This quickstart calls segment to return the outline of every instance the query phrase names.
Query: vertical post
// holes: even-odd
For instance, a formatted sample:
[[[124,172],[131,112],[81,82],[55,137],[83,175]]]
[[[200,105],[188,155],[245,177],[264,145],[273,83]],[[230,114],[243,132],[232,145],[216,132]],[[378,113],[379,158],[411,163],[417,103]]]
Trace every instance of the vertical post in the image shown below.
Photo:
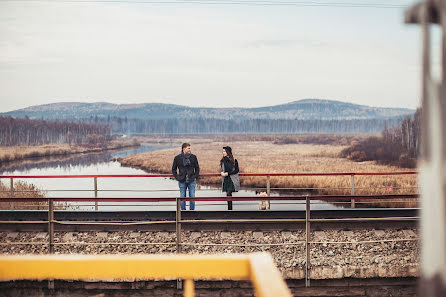
[[[49,199],[48,202],[49,207],[48,210],[48,224],[49,242],[49,253],[52,254],[54,253],[54,210],[53,199]]]
[[[13,186],[14,182],[12,176],[10,179],[10,197],[13,198],[14,196],[14,184]],[[12,201],[10,204],[10,208],[11,210],[14,209],[14,204]]]
[[[268,174],[267,179],[267,196],[270,197],[270,177]],[[266,209],[270,209],[270,200],[267,201]]]
[[[181,252],[181,198],[178,198],[177,196],[176,201],[176,252],[179,253]],[[182,287],[182,281],[178,279],[177,280],[177,289],[181,289]]]
[[[49,245],[49,253],[54,255],[54,206],[53,199],[49,199],[48,202],[48,231],[49,237],[48,235]],[[54,280],[49,278],[48,283],[48,289],[53,290],[54,288]]]
[[[181,198],[176,198],[176,245],[177,253],[180,253],[181,251],[181,207],[180,209]]]
[[[94,192],[95,198],[98,198],[98,192],[97,181],[97,177],[94,177]],[[98,203],[99,202],[95,201],[95,211],[99,210],[98,209]]]
[[[354,176],[352,173],[351,178],[351,195],[353,196],[355,195],[354,182]],[[351,208],[355,208],[355,199],[352,198],[351,201]]]
[[[446,9],[444,1],[423,1],[406,12],[406,23],[419,23],[422,27],[423,36],[422,61],[422,109],[420,133],[421,140],[420,153],[418,160],[420,192],[421,214],[420,226],[421,232],[421,247],[420,280],[419,295],[429,297],[446,296],[446,236],[443,231],[446,227],[446,174],[444,167],[446,160],[446,49]],[[430,55],[432,44],[430,36],[431,24],[439,24],[442,31],[442,58],[440,64],[442,68],[442,74],[439,79],[432,76]]]
[[[10,179],[10,196],[11,198],[14,197],[14,182],[12,176]]]
[[[306,254],[305,275],[305,285],[306,287],[310,287],[310,264],[311,266],[310,259],[310,230],[311,232],[310,223],[310,199],[307,195],[306,200],[306,232]]]
[[[195,296],[194,281],[193,279],[187,279],[185,280],[184,291],[184,297],[193,297]]]

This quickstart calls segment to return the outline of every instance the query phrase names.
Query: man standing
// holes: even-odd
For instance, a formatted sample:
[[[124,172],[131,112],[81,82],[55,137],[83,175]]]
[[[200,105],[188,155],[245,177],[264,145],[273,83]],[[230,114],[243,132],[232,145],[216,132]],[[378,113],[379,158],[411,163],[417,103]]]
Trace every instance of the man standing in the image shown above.
[[[172,166],[172,173],[177,181],[179,182],[180,197],[186,197],[186,190],[189,189],[189,197],[195,197],[196,180],[199,176],[199,165],[197,157],[191,153],[191,148],[189,143],[182,143],[182,149],[181,154],[175,156]],[[181,200],[181,210],[186,210],[186,202]],[[190,210],[195,210],[195,201],[190,201]]]

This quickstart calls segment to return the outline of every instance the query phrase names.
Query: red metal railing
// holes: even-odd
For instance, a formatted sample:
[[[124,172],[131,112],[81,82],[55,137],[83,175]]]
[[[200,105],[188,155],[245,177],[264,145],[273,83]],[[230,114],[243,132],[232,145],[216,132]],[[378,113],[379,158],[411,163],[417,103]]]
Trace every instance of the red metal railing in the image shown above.
[[[419,173],[415,171],[402,171],[400,172],[345,172],[323,173],[240,173],[239,176],[266,176],[264,177],[273,176],[350,176],[355,175],[359,176],[364,175],[411,175]],[[173,174],[141,174],[139,175],[8,175],[0,176],[0,179],[9,178],[19,178],[21,179],[38,178],[103,178],[133,177],[169,177],[173,178]],[[200,177],[220,177],[220,174],[210,173],[200,174]]]
[[[335,200],[338,199],[350,199],[352,208],[354,208],[356,203],[355,199],[367,199],[368,195],[359,196],[355,195],[355,185],[354,176],[375,176],[416,175],[417,171],[402,171],[398,172],[335,172],[329,173],[325,172],[313,173],[239,173],[243,177],[266,177],[266,188],[267,200],[302,200],[302,198],[297,199],[289,197],[284,196],[280,199],[270,197],[271,188],[270,177],[298,176],[350,176],[350,187],[341,189],[351,189],[351,195],[311,196],[317,199]],[[94,178],[94,189],[85,191],[90,191],[94,192],[95,200],[87,200],[90,198],[70,197],[66,198],[58,197],[51,197],[56,201],[92,201],[96,202],[95,209],[98,209],[97,202],[123,202],[124,200],[118,198],[108,197],[98,198],[98,192],[103,190],[99,190],[97,184],[98,178],[157,178],[161,177],[166,178],[173,178],[173,174],[131,174],[127,175],[117,174],[109,174],[105,175],[6,175],[0,176],[0,179],[10,179],[10,197],[14,197],[14,179],[39,179]],[[219,197],[196,197],[196,198],[184,200],[185,201],[224,201],[217,198]],[[165,198],[163,197],[151,197],[149,201],[153,202],[160,201],[174,201],[176,197]],[[142,202],[144,198],[130,198],[125,198],[125,202]],[[253,197],[232,197],[233,201],[252,200]],[[199,177],[220,177],[220,174],[210,173],[204,173]],[[291,189],[310,189],[308,188],[288,188]],[[313,189],[326,189],[324,188],[310,188]],[[395,197],[392,195],[387,195],[387,197]],[[32,201],[28,197],[26,201]],[[121,189],[118,191],[126,191]]]
[[[344,189],[350,189],[351,208],[355,208],[355,198],[351,196],[355,196],[355,185],[354,176],[368,176],[413,175],[418,173],[415,171],[401,171],[399,172],[335,172],[329,173],[325,172],[313,173],[240,173],[239,175],[243,177],[266,177],[266,192],[268,197],[270,197],[271,187],[270,178],[273,177],[296,176],[350,176],[350,187]],[[106,175],[6,175],[0,176],[0,179],[10,179],[10,197],[14,197],[14,179],[43,179],[90,178],[94,178],[94,187],[93,191],[96,199],[98,196],[98,192],[104,190],[99,190],[97,184],[98,178],[154,178],[158,177],[169,178],[173,178],[173,174],[135,174],[127,175],[110,174]],[[200,177],[220,177],[220,174],[212,173],[205,173],[200,175]],[[141,201],[134,198],[128,198],[128,202]],[[204,197],[194,198],[194,201],[203,201]],[[71,200],[74,201],[87,201],[82,198],[78,198],[81,200]],[[242,199],[241,196],[233,200]],[[163,199],[157,201],[170,201]],[[95,200],[98,201],[110,201],[108,200]],[[288,190],[297,189],[297,188],[290,188]],[[308,188],[300,188],[298,189],[310,189]],[[155,196],[151,199],[157,199]],[[208,199],[207,201],[216,201]],[[311,188],[313,190],[319,188]],[[119,201],[114,199],[111,201]],[[95,207],[97,210],[97,205]]]

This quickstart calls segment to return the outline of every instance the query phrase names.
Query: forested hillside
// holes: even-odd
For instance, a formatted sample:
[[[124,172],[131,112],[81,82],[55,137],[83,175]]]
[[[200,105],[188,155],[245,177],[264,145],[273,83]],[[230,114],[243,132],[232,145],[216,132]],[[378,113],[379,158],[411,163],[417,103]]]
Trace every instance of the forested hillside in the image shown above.
[[[61,120],[75,120],[96,117],[103,119],[108,117],[146,120],[173,119],[207,119],[230,120],[339,120],[366,119],[386,119],[413,115],[414,110],[405,108],[388,108],[368,106],[332,100],[318,99],[305,99],[283,104],[253,108],[231,107],[221,108],[199,107],[192,107],[172,104],[152,103],[130,104],[115,104],[104,102],[91,103],[69,102],[64,102],[33,106],[9,112],[2,114],[7,116],[22,117],[27,116],[32,119]]]
[[[80,121],[95,125],[99,124],[111,127],[112,133],[121,134],[155,134],[252,133],[379,133],[386,127],[398,125],[401,119],[413,116],[414,110],[401,108],[384,108],[367,106],[332,100],[312,99],[305,99],[284,104],[253,108],[208,108],[156,103],[130,104],[114,104],[103,102],[95,103],[63,102],[29,107],[3,114],[19,118],[42,119],[47,120],[68,121],[76,123]],[[70,133],[68,140],[74,139]]]
[[[33,120],[26,118],[0,117],[0,145],[4,146],[23,145],[39,145],[44,144],[67,143],[71,144],[74,143],[78,144],[88,142],[97,142],[105,139],[111,137],[111,130],[107,125],[101,124],[96,124],[81,122],[53,121],[37,120]]]

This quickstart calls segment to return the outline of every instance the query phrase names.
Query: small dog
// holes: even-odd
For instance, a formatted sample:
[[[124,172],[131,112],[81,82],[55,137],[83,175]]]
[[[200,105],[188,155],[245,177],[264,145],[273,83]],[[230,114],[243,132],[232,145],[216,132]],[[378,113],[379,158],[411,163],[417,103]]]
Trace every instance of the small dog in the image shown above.
[[[269,210],[270,208],[270,201],[268,200],[260,200],[259,203],[259,210]],[[266,192],[260,192],[260,197],[268,197]]]

